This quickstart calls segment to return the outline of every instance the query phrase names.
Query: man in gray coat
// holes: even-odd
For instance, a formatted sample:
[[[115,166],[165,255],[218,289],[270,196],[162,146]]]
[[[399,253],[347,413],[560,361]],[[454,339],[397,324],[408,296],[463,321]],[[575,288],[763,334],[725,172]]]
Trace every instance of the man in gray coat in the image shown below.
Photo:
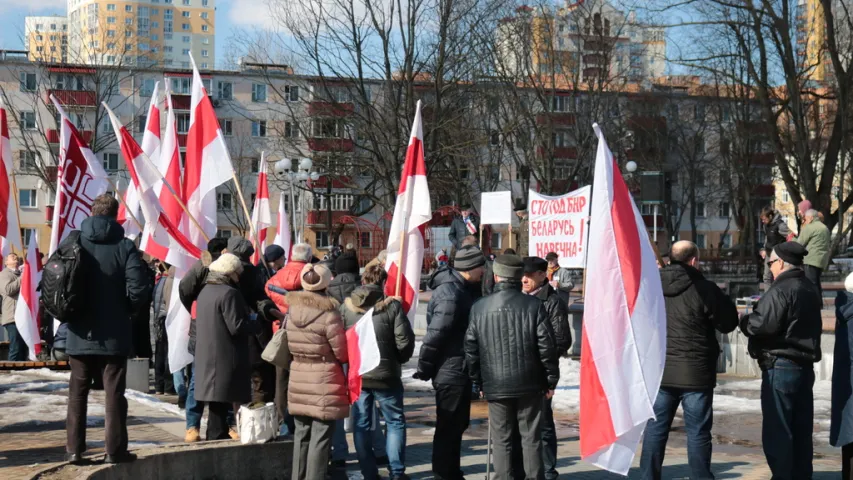
[[[20,271],[18,270],[19,258],[16,254],[12,253],[5,258],[5,268],[0,273],[0,295],[2,295],[2,314],[0,317],[10,343],[8,355],[8,360],[13,361],[27,361],[27,356],[28,348],[22,337],[18,333],[15,323],[15,310],[20,290],[21,282]]]

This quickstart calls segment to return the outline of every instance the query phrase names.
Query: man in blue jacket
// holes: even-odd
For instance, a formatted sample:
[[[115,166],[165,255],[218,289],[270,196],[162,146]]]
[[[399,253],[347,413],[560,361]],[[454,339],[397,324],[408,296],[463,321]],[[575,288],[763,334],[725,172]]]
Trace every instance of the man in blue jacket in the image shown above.
[[[133,345],[131,314],[141,309],[147,309],[152,287],[139,251],[131,240],[125,238],[123,228],[117,223],[118,201],[109,193],[97,197],[93,202],[92,216],[83,221],[79,240],[83,251],[82,260],[86,281],[81,287],[83,309],[68,321],[68,334],[66,351],[70,358],[71,374],[68,399],[66,461],[79,464],[86,449],[86,409],[90,387],[94,378],[102,376],[105,396],[105,463],[117,463],[135,460],[136,456],[128,452],[126,383],[127,361]]]

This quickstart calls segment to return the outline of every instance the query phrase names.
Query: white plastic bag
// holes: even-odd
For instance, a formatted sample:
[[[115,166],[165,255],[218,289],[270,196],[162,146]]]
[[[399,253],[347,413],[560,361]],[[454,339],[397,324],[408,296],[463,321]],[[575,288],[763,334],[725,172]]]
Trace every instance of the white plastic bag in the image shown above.
[[[265,443],[275,438],[278,432],[278,422],[276,413],[274,403],[268,403],[260,407],[250,408],[247,406],[241,406],[238,412],[238,422],[240,438],[242,444],[250,444]]]

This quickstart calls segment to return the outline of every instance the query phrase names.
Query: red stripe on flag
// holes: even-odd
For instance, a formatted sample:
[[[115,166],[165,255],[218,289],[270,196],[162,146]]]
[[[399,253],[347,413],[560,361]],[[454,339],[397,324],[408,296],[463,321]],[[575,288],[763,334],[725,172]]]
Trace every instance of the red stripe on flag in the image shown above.
[[[361,354],[359,344],[359,338],[356,332],[356,328],[351,327],[346,332],[348,359],[348,396],[351,405],[359,398],[362,388],[362,377],[358,373],[361,367]]]
[[[590,347],[585,328],[582,328],[582,348],[580,377],[580,383],[583,387],[580,392],[580,441],[581,457],[586,458],[606,446],[613,444],[617,439],[613,425],[609,403],[600,380]]]
[[[414,176],[419,175],[426,176],[423,148],[423,144],[421,139],[412,137],[408,148],[401,178],[406,180],[399,184],[398,194],[402,194],[406,191],[408,180],[411,179],[414,183]]]
[[[642,269],[642,257],[639,234],[633,210],[634,206],[631,196],[618,167],[614,161],[613,176],[613,203],[611,207],[611,211],[618,258],[620,263],[622,276],[629,316],[633,315],[634,309],[639,292]]]
[[[401,292],[403,309],[408,315],[413,305],[417,292],[409,282],[405,275],[405,269],[402,278],[402,285]],[[399,270],[399,266],[397,262],[393,262],[388,270],[388,280],[385,285],[385,294],[388,296],[396,296],[396,287],[397,277]],[[418,226],[422,239],[425,234],[425,225]],[[408,245],[407,248],[411,248],[414,246]],[[421,287],[418,284],[417,288]]]
[[[218,134],[219,126],[216,115],[210,100],[202,88],[202,98],[195,110],[194,121],[190,126],[187,136],[185,157],[184,186],[183,195],[184,199],[190,199],[201,183],[202,173],[202,155],[204,148],[211,144]]]
[[[10,141],[8,130],[8,122],[7,113],[5,108],[0,108],[0,235],[7,237],[7,242],[12,233],[8,231],[9,227],[8,222],[9,203],[13,201],[11,196],[12,194],[9,178],[10,172],[6,172],[6,164],[13,165],[12,159],[7,159],[2,156],[8,151],[4,148],[5,143]]]

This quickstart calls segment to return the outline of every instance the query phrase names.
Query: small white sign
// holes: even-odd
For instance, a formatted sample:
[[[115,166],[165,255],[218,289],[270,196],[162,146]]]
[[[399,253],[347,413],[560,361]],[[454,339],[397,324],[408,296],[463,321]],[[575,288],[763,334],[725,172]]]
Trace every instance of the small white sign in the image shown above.
[[[480,221],[481,225],[494,224],[510,224],[512,220],[512,204],[511,191],[500,191],[498,192],[486,192],[481,194],[481,198]]]

